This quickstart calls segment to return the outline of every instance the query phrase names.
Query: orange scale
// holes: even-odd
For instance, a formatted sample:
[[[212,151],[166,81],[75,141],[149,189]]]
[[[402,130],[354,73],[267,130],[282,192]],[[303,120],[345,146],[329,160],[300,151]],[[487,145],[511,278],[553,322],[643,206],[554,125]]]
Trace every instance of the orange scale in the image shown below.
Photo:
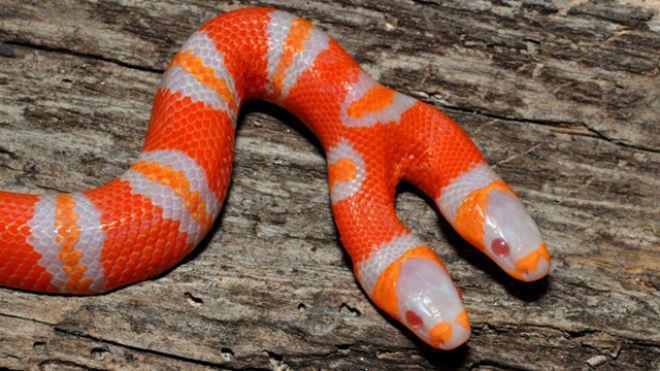
[[[14,211],[9,215],[0,216],[0,225],[21,226],[22,234],[15,233],[18,228],[0,228],[0,257],[12,257],[0,263],[0,285],[21,288],[19,289],[53,292],[58,290],[49,283],[52,277],[38,262],[41,256],[27,241],[28,231],[27,223],[31,220],[34,214],[34,206],[38,200],[38,196],[5,192],[0,192],[0,209]],[[34,277],[44,275],[46,279],[39,281],[32,279],[24,279],[23,277]]]
[[[399,222],[394,209],[386,203],[376,202],[374,203],[372,199],[356,197],[350,202],[340,202],[334,205],[333,208],[336,223],[339,227],[348,226],[341,235],[342,242],[347,252],[352,258],[354,263],[362,261],[370,254],[374,247],[388,241],[394,236],[400,235],[410,232],[403,224]],[[355,210],[365,209],[370,208],[370,217],[356,220],[355,215]]]
[[[20,226],[14,223],[11,223],[7,225],[6,224],[5,228],[8,234],[11,235],[18,235]]]
[[[349,181],[355,179],[356,175],[356,166],[350,158],[343,158],[330,165],[328,169],[328,173],[329,185],[330,189],[334,188],[336,183],[341,183]]]
[[[318,54],[317,59],[312,67],[301,74],[296,83],[290,90],[284,104],[286,108],[296,113],[299,119],[306,123],[317,136],[321,142],[325,144],[338,141],[339,138],[335,136],[331,137],[332,132],[338,133],[341,124],[338,119],[343,99],[346,93],[341,84],[337,84],[336,81],[347,81],[352,78],[356,79],[359,73],[359,67],[353,59],[334,41],[330,41],[327,49]]]
[[[368,91],[359,99],[352,103],[348,108],[347,113],[349,117],[364,117],[372,113],[381,111],[392,103],[396,92],[381,85],[376,85]]]
[[[241,98],[255,96],[263,94],[267,75],[265,63],[243,63],[244,60],[255,61],[266,60],[267,50],[267,27],[272,9],[243,9],[226,15],[221,22],[213,20],[202,26],[200,30],[204,31],[215,41],[217,47],[223,55],[228,72],[236,79],[244,74],[250,75],[253,79],[250,84],[238,84],[237,89]],[[249,17],[254,21],[248,26],[242,26],[235,21],[241,17]],[[235,30],[250,27],[246,37],[240,37]]]
[[[170,267],[175,261],[161,261],[159,265],[151,268],[142,270],[136,269],[139,262],[144,258],[143,251],[135,251],[136,248],[144,248],[150,239],[157,239],[160,231],[177,230],[179,224],[162,218],[160,208],[152,205],[149,200],[139,195],[132,194],[128,183],[120,180],[115,180],[105,186],[85,193],[92,203],[102,212],[101,223],[106,236],[101,259],[106,275],[108,287],[117,287],[143,280]],[[183,250],[176,244],[181,244],[182,238],[172,238],[160,247],[167,250]],[[139,222],[143,216],[150,216],[149,223]],[[116,219],[136,222],[120,223],[112,223]],[[106,195],[116,195],[120,197],[108,198]]]
[[[441,112],[426,103],[417,103],[403,114],[394,136],[398,138],[402,151],[412,161],[404,162],[406,178],[433,198],[439,197],[441,191],[449,182],[475,165],[483,162],[483,156],[460,126]]]
[[[52,277],[49,273],[42,272],[41,274],[33,276],[33,278],[28,280],[24,280],[20,281],[20,285],[25,287],[29,290],[42,291],[44,292],[55,293],[59,291],[57,287],[56,287],[51,284]]]
[[[194,115],[196,133],[193,137],[189,134],[191,130],[183,125],[178,125],[177,121],[155,115],[152,119],[150,134],[145,140],[144,151],[163,150],[179,150],[197,162],[205,171],[210,184],[219,199],[223,199],[224,191],[217,186],[226,184],[227,180],[218,181],[217,177],[221,176],[223,168],[230,169],[233,150],[233,130],[229,117],[225,112],[214,110],[202,103],[194,103],[188,98],[181,98],[168,92],[161,92],[155,99],[155,105],[166,105],[186,101],[189,114]],[[168,128],[172,135],[165,137],[159,134],[164,128]],[[196,138],[205,138],[201,141]],[[184,140],[179,138],[189,138]]]
[[[22,267],[17,267],[16,272],[10,279],[17,280],[24,280],[36,282],[41,277],[43,272],[33,271],[35,270],[30,270],[28,266],[20,266]],[[50,277],[47,278],[50,279]]]

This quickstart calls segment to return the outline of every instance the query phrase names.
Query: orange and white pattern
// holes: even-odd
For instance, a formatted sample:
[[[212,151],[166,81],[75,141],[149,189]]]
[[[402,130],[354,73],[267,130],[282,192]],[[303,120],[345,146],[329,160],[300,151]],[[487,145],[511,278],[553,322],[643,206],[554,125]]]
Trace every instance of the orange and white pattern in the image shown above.
[[[320,53],[328,48],[328,37],[323,33],[319,31],[308,21],[285,12],[277,11],[271,14],[268,26],[268,77],[267,88],[270,94],[274,95],[279,102],[287,98],[289,91],[296,83],[300,75],[311,67]]]
[[[375,304],[432,346],[441,349],[454,349],[470,337],[470,324],[458,290],[438,256],[399,220],[394,207],[395,187],[402,180],[410,182],[432,197],[445,217],[463,237],[517,279],[530,282],[548,274],[551,259],[537,227],[511,189],[489,169],[478,149],[456,123],[434,107],[392,90],[372,80],[338,44],[305,20],[274,9],[250,8],[227,13],[206,23],[186,42],[170,64],[155,95],[149,129],[141,155],[125,173],[102,187],[75,194],[32,195],[0,192],[0,285],[29,291],[87,295],[105,292],[153,277],[183,259],[212,227],[225,198],[232,169],[235,124],[242,101],[256,98],[270,100],[292,111],[317,135],[327,153],[329,189],[334,216],[344,246],[353,261],[357,279]]]
[[[341,119],[346,126],[359,127],[367,127],[381,124],[398,123],[402,114],[415,104],[416,100],[410,97],[394,91],[379,84],[361,70],[357,81],[349,86],[346,96],[342,104]]]
[[[61,293],[75,292],[88,293],[103,291],[105,284],[105,276],[100,260],[100,255],[105,238],[104,233],[101,228],[100,213],[83,194],[72,195],[43,195],[35,205],[35,210],[31,220],[27,224],[30,228],[31,234],[27,237],[27,241],[41,256],[38,262],[52,277],[49,283]]]
[[[342,139],[338,145],[330,149],[328,153],[327,160],[329,166],[328,170],[328,174],[331,202],[335,204],[340,201],[358,193],[361,190],[363,181],[366,177],[366,169],[364,161],[361,155],[351,147],[347,140]]]
[[[197,80],[203,84],[202,90],[206,87],[210,88],[221,98],[215,97],[207,102],[211,105],[220,105],[219,109],[229,113],[233,120],[235,120],[240,104],[240,98],[236,89],[233,77],[227,70],[224,64],[224,58],[221,52],[216,49],[216,43],[204,32],[201,31],[194,33],[182,47],[180,52],[174,59],[168,72],[183,70],[195,77],[195,81],[190,83],[195,84]],[[165,86],[175,93],[181,86],[176,84],[168,78],[164,78],[163,81]],[[195,96],[194,92],[188,96]]]

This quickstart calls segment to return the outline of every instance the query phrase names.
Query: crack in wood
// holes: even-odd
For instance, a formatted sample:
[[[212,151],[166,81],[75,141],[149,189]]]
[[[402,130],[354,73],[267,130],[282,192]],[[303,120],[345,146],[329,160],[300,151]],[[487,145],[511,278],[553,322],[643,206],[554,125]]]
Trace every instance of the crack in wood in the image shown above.
[[[34,44],[23,40],[11,40],[3,42],[7,45],[19,46],[30,49],[54,53],[58,53],[74,57],[99,61],[110,63],[122,67],[144,72],[163,74],[164,70],[141,65],[134,64],[101,55],[90,53],[85,53],[61,47],[62,48],[56,48],[45,45]]]

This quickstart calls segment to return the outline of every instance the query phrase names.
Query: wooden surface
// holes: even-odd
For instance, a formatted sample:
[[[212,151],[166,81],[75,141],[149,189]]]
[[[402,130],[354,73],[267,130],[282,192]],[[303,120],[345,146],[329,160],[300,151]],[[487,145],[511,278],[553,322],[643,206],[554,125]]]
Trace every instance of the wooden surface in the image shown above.
[[[316,142],[292,116],[268,104],[249,104],[239,125],[234,177],[221,219],[209,238],[191,257],[161,277],[98,297],[44,296],[0,288],[0,367],[48,369],[146,369],[267,368],[421,369],[454,367],[476,369],[659,369],[660,352],[660,254],[659,225],[660,150],[659,115],[660,4],[656,1],[512,0],[488,1],[327,1],[317,0],[224,2],[192,1],[52,1],[0,0],[0,188],[19,192],[76,191],[103,184],[121,173],[137,157],[147,124],[152,97],[164,67],[188,35],[213,15],[248,5],[273,5],[306,17],[337,39],[373,76],[403,92],[438,106],[464,126],[499,172],[524,199],[552,249],[554,268],[550,278],[535,284],[516,283],[455,235],[430,204],[404,185],[397,204],[399,215],[440,253],[462,290],[474,325],[470,344],[450,353],[432,352],[373,307],[356,283],[333,224],[326,185],[325,160]]]

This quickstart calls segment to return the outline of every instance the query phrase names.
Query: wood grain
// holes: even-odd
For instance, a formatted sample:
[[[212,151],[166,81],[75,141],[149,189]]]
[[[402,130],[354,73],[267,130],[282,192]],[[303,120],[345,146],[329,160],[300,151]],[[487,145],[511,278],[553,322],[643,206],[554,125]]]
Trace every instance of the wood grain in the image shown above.
[[[315,140],[294,117],[273,106],[257,102],[244,108],[238,134],[234,176],[222,216],[210,236],[187,260],[160,277],[106,295],[91,297],[45,296],[0,288],[0,367],[12,369],[255,369],[418,369],[441,368],[496,369],[658,369],[660,356],[660,240],[659,236],[660,138],[658,123],[660,108],[660,5],[658,1],[512,0],[490,1],[311,1],[52,1],[0,0],[0,188],[20,192],[77,191],[103,184],[123,172],[137,156],[145,133],[152,97],[163,69],[181,44],[201,24],[216,14],[250,5],[275,6],[308,18],[335,38],[374,76],[388,85],[442,108],[468,131],[503,178],[519,192],[542,229],[555,261],[550,279],[534,284],[516,283],[459,238],[417,191],[403,184],[397,204],[399,215],[441,255],[462,291],[474,325],[470,344],[452,353],[433,352],[376,310],[359,288],[334,228],[328,199],[324,157]]]

